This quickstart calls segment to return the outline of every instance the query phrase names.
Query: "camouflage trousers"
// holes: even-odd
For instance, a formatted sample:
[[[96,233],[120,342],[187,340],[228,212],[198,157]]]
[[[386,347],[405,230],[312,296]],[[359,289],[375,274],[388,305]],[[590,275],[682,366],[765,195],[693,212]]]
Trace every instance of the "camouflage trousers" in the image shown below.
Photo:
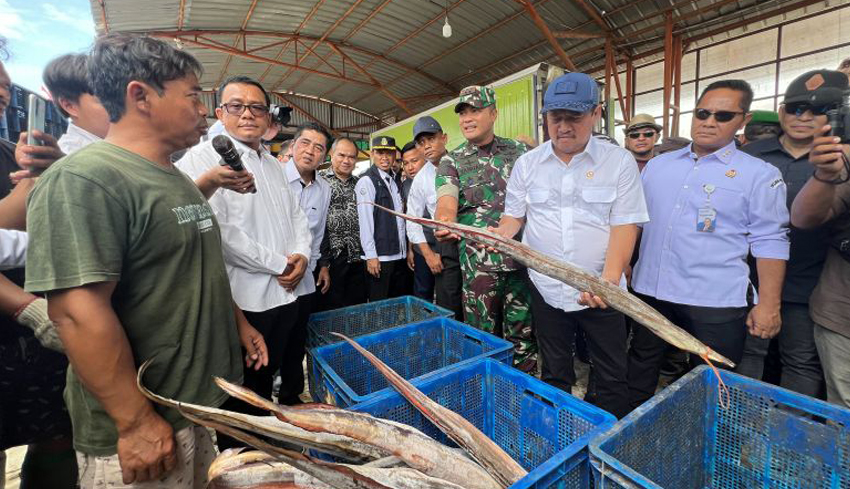
[[[467,324],[510,341],[514,344],[514,366],[523,371],[532,374],[536,373],[538,346],[533,334],[530,305],[530,292],[526,281],[527,277],[525,270],[509,271],[481,271],[470,265],[462,262],[464,319]]]

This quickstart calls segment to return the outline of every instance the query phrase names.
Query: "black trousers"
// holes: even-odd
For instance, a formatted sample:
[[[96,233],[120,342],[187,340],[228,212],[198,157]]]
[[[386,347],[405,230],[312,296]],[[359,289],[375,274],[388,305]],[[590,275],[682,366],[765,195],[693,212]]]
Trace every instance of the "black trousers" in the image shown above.
[[[367,274],[364,261],[358,261],[349,263],[345,254],[331,260],[329,271],[330,277],[330,287],[326,294],[317,293],[317,310],[330,310],[365,303],[367,299]]]
[[[782,326],[777,337],[772,340],[747,335],[743,357],[736,368],[736,372],[761,381],[765,373],[766,362],[772,341],[778,343],[778,353],[781,363],[780,386],[815,398],[822,397],[824,380],[819,358],[814,339],[814,324],[810,317],[808,304],[795,303],[783,301],[781,305]]]
[[[278,395],[278,403],[284,405],[296,405],[301,403],[299,397],[305,386],[304,381],[303,362],[306,352],[307,326],[310,315],[313,311],[314,300],[319,292],[315,292],[310,294],[301,296],[297,299],[297,314],[295,323],[284,348],[280,364],[281,383]]]
[[[295,328],[298,317],[298,300],[266,311],[258,312],[243,311],[249,323],[263,335],[268,350],[269,358],[268,365],[257,370],[244,368],[243,386],[252,390],[262,397],[270,400],[272,396],[273,376],[280,367],[287,344]],[[269,415],[266,411],[231,397],[224,404],[221,408],[252,415]],[[218,433],[218,449],[222,450],[236,446],[243,446],[244,444]],[[243,357],[246,352],[243,348]]]
[[[462,286],[462,277],[458,254],[458,247],[456,243],[437,243],[436,247],[441,256],[443,267],[442,273],[435,276],[436,305],[455,312],[455,319],[463,321]]]
[[[409,282],[410,280],[409,269],[407,268],[406,259],[397,259],[399,260],[388,261],[380,263],[381,269],[377,278],[367,272],[368,290],[368,298],[370,302],[396,297],[408,294],[411,286]]]
[[[592,366],[588,392],[585,400],[621,418],[629,412],[627,374],[627,334],[624,314],[612,309],[590,309],[568,312],[553,307],[547,304],[537,289],[532,284],[532,319],[542,362],[541,380],[569,393],[576,380],[573,362],[576,333],[580,330],[585,332],[590,359]]]
[[[435,276],[431,271],[423,255],[414,251],[414,270],[413,295],[421,299],[431,302],[434,300]]]
[[[672,303],[644,295],[636,294],[643,300],[675,324],[681,327],[708,346],[737,364],[742,358],[745,338],[747,333],[746,325],[747,307],[703,307]],[[654,395],[658,382],[661,364],[667,351],[672,347],[641,325],[635,323],[628,358],[628,377],[630,405],[633,410]],[[689,355],[691,368],[704,363],[698,355]]]

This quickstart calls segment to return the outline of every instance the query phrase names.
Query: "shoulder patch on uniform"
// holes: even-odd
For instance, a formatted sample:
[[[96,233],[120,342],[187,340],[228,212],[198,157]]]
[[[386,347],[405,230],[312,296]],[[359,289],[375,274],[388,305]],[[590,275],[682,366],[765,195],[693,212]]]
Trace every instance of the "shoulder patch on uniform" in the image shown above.
[[[360,191],[361,195],[366,195],[367,192],[365,187],[361,187],[361,190]]]
[[[771,182],[769,186],[771,188],[775,188],[781,185],[784,185],[785,183],[783,179],[781,178],[777,178]]]

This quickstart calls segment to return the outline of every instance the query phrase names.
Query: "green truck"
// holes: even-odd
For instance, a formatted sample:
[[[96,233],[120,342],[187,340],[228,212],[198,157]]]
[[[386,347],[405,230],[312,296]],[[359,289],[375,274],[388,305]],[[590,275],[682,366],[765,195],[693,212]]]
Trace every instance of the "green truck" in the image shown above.
[[[538,144],[544,140],[542,118],[539,113],[545,88],[547,82],[564,73],[563,69],[545,63],[541,63],[490,84],[495,89],[498,111],[495,132],[499,136],[513,138],[524,136],[529,138]],[[389,136],[394,137],[399,147],[412,140],[412,131],[415,121],[422,116],[430,115],[438,121],[449,138],[447,148],[454,148],[465,142],[458,124],[458,116],[454,112],[454,107],[457,102],[457,97],[449,101],[382,129],[372,133],[370,139],[379,136]]]

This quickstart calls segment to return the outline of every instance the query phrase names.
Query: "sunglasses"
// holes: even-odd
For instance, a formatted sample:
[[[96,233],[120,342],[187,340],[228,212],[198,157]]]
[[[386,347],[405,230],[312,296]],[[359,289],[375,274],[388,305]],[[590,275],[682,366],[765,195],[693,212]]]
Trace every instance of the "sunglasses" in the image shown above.
[[[831,107],[827,106],[814,106],[806,102],[797,102],[793,103],[784,104],[785,114],[794,115],[798,117],[802,116],[805,112],[809,111],[814,115],[825,115]]]
[[[255,117],[262,117],[268,115],[270,110],[268,106],[258,104],[248,105],[237,103],[224,103],[220,105],[228,114],[236,116],[241,116],[247,108]]]
[[[647,138],[651,138],[655,136],[656,132],[654,131],[651,131],[647,132],[633,132],[628,134],[628,138],[635,140],[640,138],[641,137]]]
[[[694,116],[699,120],[706,120],[713,115],[717,122],[723,123],[728,122],[734,119],[738,115],[742,115],[746,112],[720,111],[713,112],[706,109],[695,109]]]

